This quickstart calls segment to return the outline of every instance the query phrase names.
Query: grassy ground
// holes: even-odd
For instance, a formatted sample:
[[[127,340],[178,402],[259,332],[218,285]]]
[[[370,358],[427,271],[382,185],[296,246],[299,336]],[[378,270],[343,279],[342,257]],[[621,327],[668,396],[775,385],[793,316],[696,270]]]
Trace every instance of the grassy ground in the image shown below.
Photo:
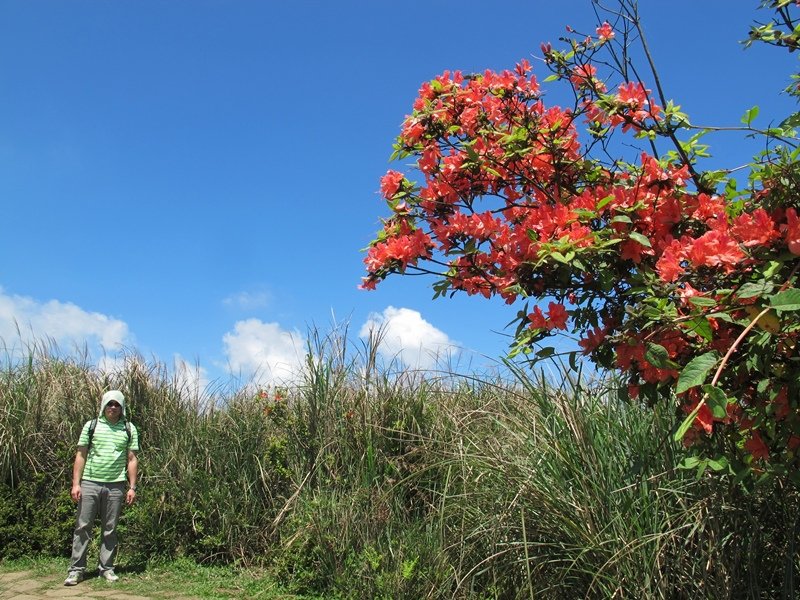
[[[298,595],[289,593],[262,572],[231,567],[204,567],[187,560],[175,561],[149,565],[144,568],[129,568],[121,567],[116,570],[122,579],[112,586],[117,592],[157,599],[193,598],[222,600],[245,598],[269,600],[311,600],[319,597]],[[0,574],[18,571],[32,571],[37,578],[61,582],[66,574],[67,561],[63,559],[41,558],[0,562]],[[108,591],[110,585],[93,574],[79,585],[93,590]]]

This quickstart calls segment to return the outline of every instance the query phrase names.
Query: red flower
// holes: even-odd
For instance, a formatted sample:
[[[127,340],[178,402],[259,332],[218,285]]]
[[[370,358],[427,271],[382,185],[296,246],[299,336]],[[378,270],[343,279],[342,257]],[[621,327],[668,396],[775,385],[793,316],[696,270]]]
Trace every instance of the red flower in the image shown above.
[[[413,145],[420,140],[425,131],[424,125],[414,118],[409,118],[404,123],[402,129],[401,138],[409,145]]]
[[[705,222],[725,216],[725,205],[723,199],[717,195],[709,196],[706,194],[700,194],[692,199],[695,206],[691,216],[695,219]]]
[[[540,308],[537,306],[533,308],[533,312],[529,313],[527,317],[531,324],[529,327],[532,329],[543,329],[547,327],[547,322],[545,317]]]
[[[620,245],[620,258],[624,260],[631,260],[637,264],[641,263],[643,253],[644,254],[653,254],[653,250],[644,246],[637,241],[632,239],[628,239]]]
[[[723,266],[732,271],[733,266],[742,261],[746,256],[740,249],[738,244],[727,232],[718,230],[711,230],[693,241],[687,255],[690,261],[696,266]]]
[[[378,243],[371,247],[364,262],[370,272],[375,272],[396,262],[400,263],[401,268],[405,268],[409,263],[416,264],[417,259],[430,257],[432,245],[430,237],[418,228],[409,234],[399,234],[389,238],[384,242]]]
[[[378,279],[374,277],[362,277],[361,284],[357,286],[357,289],[362,290],[375,290],[377,286]]]
[[[548,308],[548,316],[546,319],[540,308],[536,306],[533,311],[528,315],[528,319],[531,323],[529,329],[545,329],[549,330],[556,329],[566,329],[569,315],[566,309],[563,305],[554,302],[550,302]]]
[[[684,268],[680,264],[683,259],[682,254],[682,246],[679,240],[673,240],[663,251],[656,264],[656,268],[662,280],[666,282],[671,282],[684,272]]]
[[[584,65],[580,65],[574,68],[570,77],[570,81],[577,87],[588,86],[594,81],[594,77],[597,72],[597,68],[590,64],[586,64]]]
[[[599,346],[606,337],[607,333],[605,328],[596,327],[592,331],[587,333],[585,338],[579,340],[578,344],[582,349],[584,355],[588,355]]]
[[[381,179],[381,190],[383,195],[386,199],[390,199],[397,193],[404,178],[404,174],[390,169]]]
[[[710,434],[713,429],[713,414],[710,408],[705,404],[700,408],[700,409],[695,420],[695,424],[700,426],[706,433]]]
[[[758,208],[752,214],[744,213],[740,215],[735,219],[731,228],[731,233],[738,238],[745,247],[750,247],[760,245],[767,245],[773,240],[779,236],[779,232],[775,228],[772,220],[764,209]]]
[[[708,405],[704,403],[700,408],[692,425],[697,429],[701,429],[708,434],[712,433],[714,417],[712,412]],[[696,388],[689,391],[688,395],[693,401],[689,404],[683,406],[683,410],[688,414],[695,410],[700,401],[700,395]]]
[[[795,208],[791,207],[786,210],[786,214],[787,224],[781,227],[785,233],[785,238],[789,251],[795,255],[800,255],[800,220],[797,215]]]
[[[604,22],[601,26],[596,29],[596,33],[597,33],[601,42],[607,41],[613,38],[615,34],[612,27],[608,22]]]
[[[549,328],[561,329],[563,330],[567,328],[568,313],[565,307],[561,304],[550,302],[548,309],[548,320]]]
[[[777,420],[781,420],[785,418],[789,415],[790,409],[788,398],[788,389],[784,384],[774,399],[773,402],[775,406],[775,417]]]
[[[638,124],[640,124],[648,118],[655,117],[661,112],[661,108],[651,101],[649,96],[650,90],[645,89],[642,83],[630,82],[619,86],[617,97],[617,101],[621,104],[623,109],[621,115],[614,115],[611,119],[612,124],[616,124],[623,123],[623,131],[627,131],[630,128],[638,129]],[[634,123],[630,123],[631,119]]]
[[[759,432],[755,430],[751,432],[751,437],[744,443],[744,449],[752,455],[755,460],[769,460],[769,450],[767,446],[764,442]]]
[[[641,108],[648,104],[648,100],[647,96],[648,90],[645,89],[642,83],[629,82],[620,84],[617,96],[619,102],[635,109]]]

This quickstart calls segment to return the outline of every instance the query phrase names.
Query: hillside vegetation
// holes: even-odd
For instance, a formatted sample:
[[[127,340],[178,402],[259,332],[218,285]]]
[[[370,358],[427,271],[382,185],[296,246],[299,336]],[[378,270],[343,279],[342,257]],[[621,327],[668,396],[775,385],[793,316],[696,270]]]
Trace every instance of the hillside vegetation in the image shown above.
[[[74,516],[68,485],[80,426],[95,414],[101,391],[116,386],[126,393],[132,418],[141,431],[141,481],[137,504],[123,512],[119,563],[144,568],[150,561],[183,558],[202,563],[264,568],[293,592],[343,598],[794,598],[797,563],[798,493],[776,478],[749,489],[724,475],[681,470],[682,448],[672,442],[675,414],[617,400],[613,378],[586,381],[563,374],[550,378],[511,367],[509,378],[414,372],[378,364],[374,344],[354,349],[342,333],[313,334],[302,383],[281,388],[244,385],[239,389],[194,394],[162,366],[131,354],[113,374],[100,371],[88,361],[41,346],[31,347],[23,361],[7,357],[0,373],[0,560],[29,556],[67,556]]]

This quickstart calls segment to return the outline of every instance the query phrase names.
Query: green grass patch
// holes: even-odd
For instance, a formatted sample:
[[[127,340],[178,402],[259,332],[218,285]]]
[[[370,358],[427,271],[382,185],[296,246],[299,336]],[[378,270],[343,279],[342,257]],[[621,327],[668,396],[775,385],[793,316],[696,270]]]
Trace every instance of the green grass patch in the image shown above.
[[[319,597],[289,593],[262,569],[242,569],[231,566],[201,566],[186,558],[173,561],[162,561],[142,567],[128,567],[122,565],[115,569],[121,580],[111,585],[92,573],[79,585],[90,590],[105,591],[112,589],[117,592],[159,599],[190,598],[224,600],[230,599],[297,600],[314,600]],[[26,558],[0,562],[0,574],[21,571],[30,571],[37,579],[51,581],[58,586],[67,574],[68,560],[44,558]]]

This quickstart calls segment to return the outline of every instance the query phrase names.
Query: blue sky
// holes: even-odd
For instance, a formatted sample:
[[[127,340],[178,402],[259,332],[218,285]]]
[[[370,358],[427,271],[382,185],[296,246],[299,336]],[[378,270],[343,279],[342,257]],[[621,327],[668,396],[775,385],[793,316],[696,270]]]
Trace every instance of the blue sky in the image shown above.
[[[547,74],[536,59],[541,41],[556,41],[567,25],[591,33],[598,24],[588,0],[554,2],[453,0],[293,2],[242,0],[0,0],[0,196],[4,208],[0,224],[0,335],[8,348],[19,348],[35,339],[52,339],[66,353],[85,344],[96,358],[110,360],[124,347],[165,363],[199,365],[203,382],[258,371],[265,381],[288,372],[310,326],[328,332],[333,322],[348,323],[354,340],[369,322],[384,322],[389,330],[383,352],[424,368],[436,347],[455,345],[462,350],[461,363],[492,364],[507,348],[508,324],[518,308],[476,298],[432,299],[431,281],[420,277],[390,278],[374,292],[359,291],[363,253],[386,211],[377,192],[396,135],[421,83],[448,69],[468,71],[510,68],[523,57],[531,60],[543,80]],[[784,52],[739,46],[757,12],[757,0],[642,2],[646,31],[668,94],[699,124],[736,124],[747,107],[761,105],[760,124],[787,114],[793,103],[778,96],[796,59]],[[752,152],[737,135],[714,138],[712,151],[724,165],[746,163]]]

